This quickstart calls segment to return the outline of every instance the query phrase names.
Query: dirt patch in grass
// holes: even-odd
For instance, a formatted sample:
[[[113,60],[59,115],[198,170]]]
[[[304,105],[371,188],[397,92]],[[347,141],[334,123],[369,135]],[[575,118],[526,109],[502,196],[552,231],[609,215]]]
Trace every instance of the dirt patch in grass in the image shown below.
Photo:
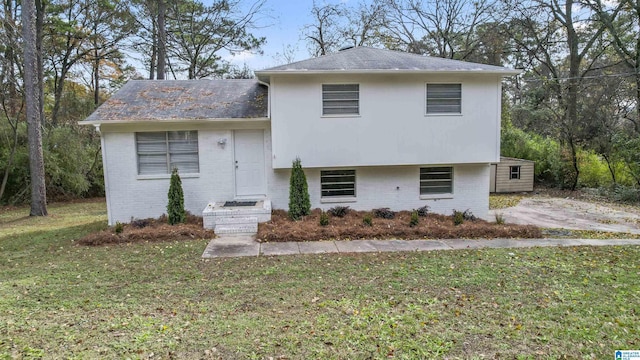
[[[372,239],[439,239],[462,238],[537,238],[542,237],[541,231],[538,227],[527,225],[515,225],[511,224],[499,225],[481,220],[467,221],[455,227],[452,217],[436,214],[429,214],[425,217],[420,217],[417,226],[410,226],[411,212],[407,211],[398,212],[394,219],[385,219],[373,217],[371,226],[364,225],[363,218],[369,213],[361,211],[349,211],[345,217],[339,217],[329,216],[329,226],[319,226],[321,211],[317,209],[300,221],[293,221],[289,219],[286,212],[281,210],[273,210],[271,221],[259,224],[257,240],[261,242],[314,241],[334,239],[339,240]]]
[[[145,219],[135,220],[128,224],[118,224],[105,230],[85,236],[77,242],[81,245],[86,245],[93,246],[122,243],[153,242],[216,238],[213,230],[203,229],[203,218],[192,215],[188,215],[185,224],[169,225],[165,215],[157,219]]]

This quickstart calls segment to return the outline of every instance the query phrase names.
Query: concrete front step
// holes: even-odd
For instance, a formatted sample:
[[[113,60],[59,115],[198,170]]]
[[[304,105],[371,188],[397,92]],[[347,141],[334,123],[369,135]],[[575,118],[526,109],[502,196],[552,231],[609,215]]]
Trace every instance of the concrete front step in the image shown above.
[[[228,234],[256,234],[258,227],[257,222],[253,224],[225,224],[227,225],[217,224],[215,227],[214,231],[217,235]]]

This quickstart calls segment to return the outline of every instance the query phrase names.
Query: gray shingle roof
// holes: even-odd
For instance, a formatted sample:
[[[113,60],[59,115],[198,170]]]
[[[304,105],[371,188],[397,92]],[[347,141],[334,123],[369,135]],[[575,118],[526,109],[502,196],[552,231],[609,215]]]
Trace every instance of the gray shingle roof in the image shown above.
[[[267,87],[253,80],[132,80],[126,84],[84,121],[86,122],[178,120],[256,118],[268,117],[267,102],[268,91]]]
[[[512,69],[496,66],[419,55],[403,52],[365,47],[355,47],[315,58],[296,62],[289,64],[256,71],[257,75],[267,75],[273,73],[327,72],[347,71],[356,72],[400,72],[404,71],[427,72],[463,72],[515,74],[519,72]]]

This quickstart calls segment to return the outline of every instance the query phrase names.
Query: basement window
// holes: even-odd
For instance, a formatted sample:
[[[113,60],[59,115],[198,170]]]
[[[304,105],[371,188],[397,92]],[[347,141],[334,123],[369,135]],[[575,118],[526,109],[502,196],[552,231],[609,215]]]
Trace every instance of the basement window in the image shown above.
[[[340,197],[356,197],[356,177],[355,170],[321,170],[321,198]]]
[[[449,194],[453,193],[453,167],[426,167],[424,168],[420,168],[420,195],[443,194]]]

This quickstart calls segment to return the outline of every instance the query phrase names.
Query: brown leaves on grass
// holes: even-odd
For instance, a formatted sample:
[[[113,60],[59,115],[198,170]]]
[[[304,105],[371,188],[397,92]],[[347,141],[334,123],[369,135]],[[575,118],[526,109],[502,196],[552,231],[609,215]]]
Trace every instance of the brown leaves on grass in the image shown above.
[[[351,211],[342,218],[330,217],[329,225],[324,227],[319,225],[321,210],[317,209],[300,221],[290,221],[285,211],[279,210],[273,210],[271,222],[259,224],[257,240],[263,242],[314,241],[334,239],[338,240],[373,239],[440,239],[463,238],[536,238],[543,237],[540,229],[534,226],[526,225],[498,225],[481,220],[473,221],[465,221],[462,225],[454,226],[452,217],[430,213],[427,217],[420,217],[419,224],[413,227],[409,226],[411,214],[409,211],[400,211],[394,219],[373,218],[372,226],[365,226],[362,219],[367,212],[359,211]]]
[[[88,235],[78,241],[79,244],[93,246],[124,243],[149,242],[154,242],[197,239],[209,239],[215,237],[214,231],[203,228],[202,218],[188,214],[185,224],[169,225],[165,216],[155,219],[134,220],[131,224],[124,224],[123,229],[121,233],[116,233],[115,226],[99,232]]]

